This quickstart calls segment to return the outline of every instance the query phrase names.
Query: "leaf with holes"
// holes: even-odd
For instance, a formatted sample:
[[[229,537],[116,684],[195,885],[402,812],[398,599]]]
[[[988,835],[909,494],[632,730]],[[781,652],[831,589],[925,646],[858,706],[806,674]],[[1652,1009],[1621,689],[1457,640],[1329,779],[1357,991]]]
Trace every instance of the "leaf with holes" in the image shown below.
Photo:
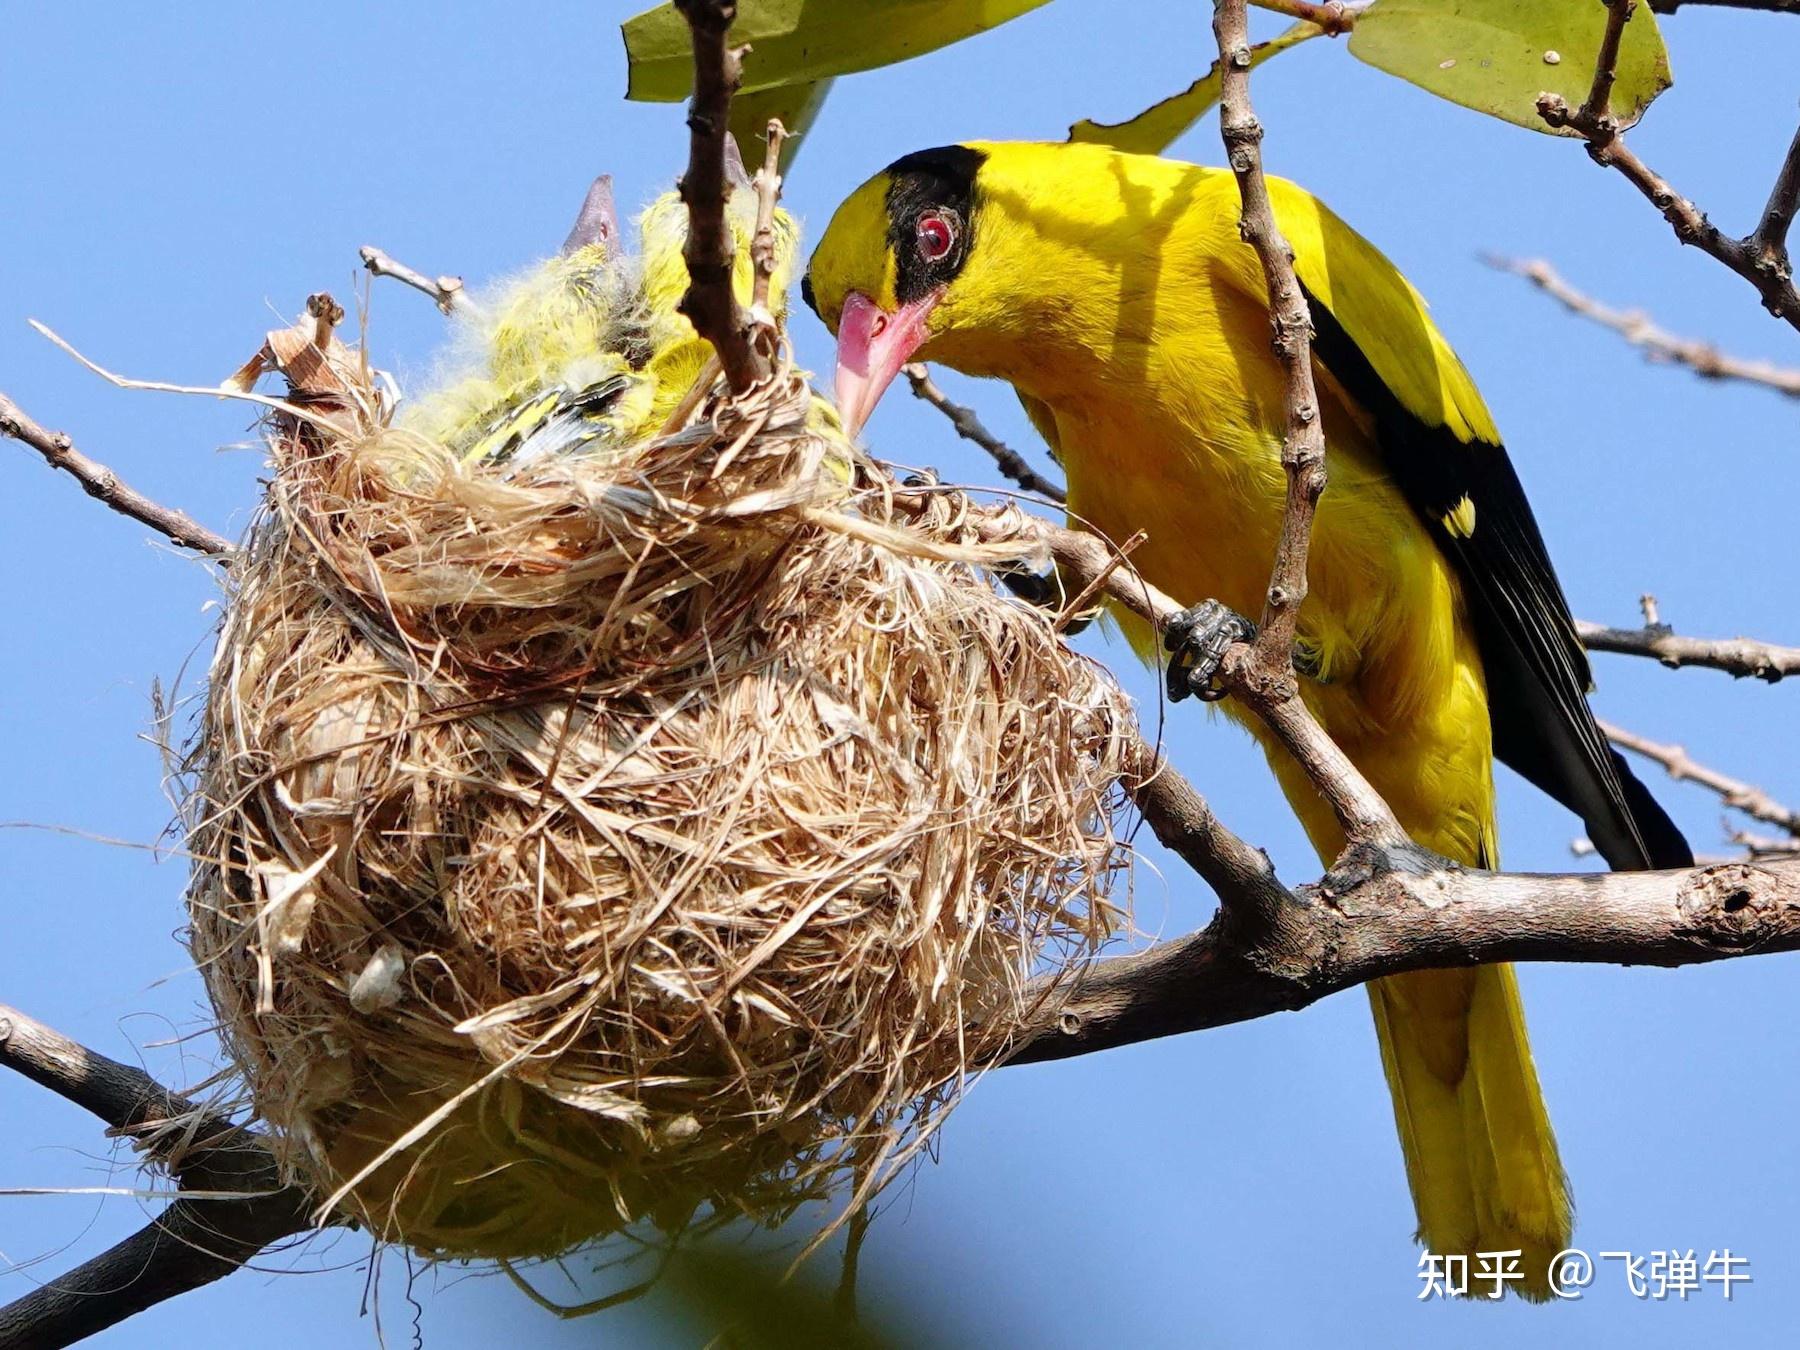
[[[1350,53],[1365,62],[1458,104],[1543,133],[1573,135],[1550,128],[1536,111],[1540,94],[1554,93],[1576,108],[1587,98],[1608,15],[1599,0],[1377,0],[1357,17],[1349,42]],[[1672,83],[1667,53],[1649,6],[1641,3],[1623,30],[1611,107],[1622,128],[1634,124],[1653,99]]]

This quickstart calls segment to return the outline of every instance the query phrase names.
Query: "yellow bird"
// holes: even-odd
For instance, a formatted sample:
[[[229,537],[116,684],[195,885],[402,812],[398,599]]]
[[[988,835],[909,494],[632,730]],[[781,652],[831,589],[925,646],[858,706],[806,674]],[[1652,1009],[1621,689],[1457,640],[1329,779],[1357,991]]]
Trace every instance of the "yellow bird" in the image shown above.
[[[1132,559],[1156,585],[1184,599],[1217,601],[1189,612],[1199,667],[1172,671],[1172,692],[1210,694],[1207,651],[1254,630],[1238,614],[1260,610],[1283,512],[1283,371],[1271,349],[1267,285],[1254,252],[1238,236],[1239,196],[1231,173],[1089,145],[972,143],[909,154],[864,184],[837,211],[814,254],[802,294],[839,338],[838,406],[853,434],[904,363],[918,357],[1010,382],[1067,474],[1070,512],[1118,538],[1149,532]],[[1301,188],[1274,178],[1268,184],[1318,331],[1313,349],[1330,479],[1316,519],[1298,642],[1304,700],[1423,845],[1468,866],[1498,867],[1492,760],[1497,757],[1580,815],[1598,849],[1615,869],[1689,865],[1686,841],[1599,733],[1586,702],[1589,667],[1521,486],[1478,391],[1407,280],[1369,243]],[[1422,1241],[1437,1254],[1521,1250],[1522,1293],[1545,1298],[1548,1259],[1568,1244],[1573,1219],[1567,1185],[1533,1065],[1513,969],[1491,966],[1400,975],[1368,986]],[[1318,792],[1254,720],[1226,706],[1257,735],[1321,859],[1335,858],[1343,838]]]

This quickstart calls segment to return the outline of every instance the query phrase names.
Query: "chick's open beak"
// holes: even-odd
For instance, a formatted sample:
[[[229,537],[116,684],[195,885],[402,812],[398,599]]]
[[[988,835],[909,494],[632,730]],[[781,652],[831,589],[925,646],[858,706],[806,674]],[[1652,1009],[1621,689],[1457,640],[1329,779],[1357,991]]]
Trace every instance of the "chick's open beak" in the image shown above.
[[[846,299],[839,319],[837,364],[834,388],[835,400],[848,435],[856,436],[892,381],[927,337],[926,319],[939,298],[936,293],[902,305],[889,314],[860,292],[851,292]]]

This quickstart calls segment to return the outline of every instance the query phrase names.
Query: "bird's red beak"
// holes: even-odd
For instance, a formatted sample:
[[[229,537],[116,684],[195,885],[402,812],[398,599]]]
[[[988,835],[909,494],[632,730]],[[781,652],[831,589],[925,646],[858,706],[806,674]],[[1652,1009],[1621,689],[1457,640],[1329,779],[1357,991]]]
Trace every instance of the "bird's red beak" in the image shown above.
[[[938,292],[898,307],[893,313],[884,312],[862,292],[848,294],[839,319],[837,364],[834,387],[835,400],[847,433],[853,437],[859,432],[891,382],[927,337],[926,318],[939,300]]]

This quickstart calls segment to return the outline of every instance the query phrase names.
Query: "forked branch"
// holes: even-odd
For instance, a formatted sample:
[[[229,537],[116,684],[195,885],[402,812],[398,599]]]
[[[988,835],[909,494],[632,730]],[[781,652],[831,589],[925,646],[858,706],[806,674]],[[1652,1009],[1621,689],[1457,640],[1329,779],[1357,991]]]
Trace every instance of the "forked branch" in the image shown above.
[[[14,1009],[0,1005],[0,1063],[93,1113],[109,1127],[108,1134],[136,1139],[178,1183],[181,1195],[143,1229],[95,1258],[0,1309],[0,1345],[10,1350],[50,1350],[75,1343],[166,1299],[223,1277],[272,1244],[315,1228],[314,1203],[304,1190],[284,1185],[274,1159],[257,1135],[162,1087],[142,1071],[94,1052]]]
[[[1796,291],[1784,239],[1800,192],[1800,133],[1787,154],[1756,232],[1742,239],[1730,238],[1709,221],[1704,212],[1652,170],[1628,146],[1609,102],[1621,35],[1639,0],[1605,0],[1608,15],[1590,94],[1580,107],[1572,109],[1561,96],[1547,92],[1538,98],[1537,109],[1547,126],[1574,131],[1586,141],[1590,157],[1597,163],[1617,170],[1664,215],[1680,242],[1698,247],[1753,285],[1770,313],[1800,330],[1800,292]]]
[[[1444,862],[1418,868],[1376,852],[1310,886],[1283,892],[1277,903],[1223,908],[1209,927],[1190,937],[1096,965],[1065,994],[1044,998],[1022,1032],[1010,1063],[1057,1059],[1298,1009],[1372,979],[1413,970],[1505,962],[1548,961],[1674,966],[1800,949],[1800,860],[1721,864],[1677,872],[1528,875],[1469,871]]]

